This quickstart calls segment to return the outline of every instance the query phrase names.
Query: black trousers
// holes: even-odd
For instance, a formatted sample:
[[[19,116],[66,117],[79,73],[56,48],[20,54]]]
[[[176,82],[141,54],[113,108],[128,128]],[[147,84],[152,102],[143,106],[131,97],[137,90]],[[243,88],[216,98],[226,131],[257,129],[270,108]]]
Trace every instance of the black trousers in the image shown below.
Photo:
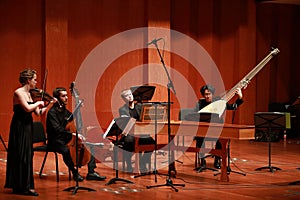
[[[75,171],[75,166],[71,156],[70,150],[65,144],[63,141],[56,141],[54,142],[49,142],[48,145],[49,150],[53,150],[62,155],[63,159],[64,162],[69,169],[73,174],[77,171]],[[93,155],[92,154],[89,163],[87,164],[88,166],[88,173],[93,173],[95,168],[96,168],[96,164],[95,159]],[[91,153],[93,152],[91,149]]]
[[[90,160],[87,165],[88,167],[88,173],[93,173],[95,168],[96,168],[96,161],[94,155],[93,157],[94,153],[94,149],[92,145],[89,146],[90,148],[91,157]]]
[[[205,146],[205,143],[203,143],[205,138],[203,137],[196,137],[194,138],[196,141],[196,146],[197,148],[201,148],[202,146],[203,144],[204,146],[202,147],[206,147]],[[221,149],[222,147],[222,146],[219,140],[216,140],[215,150],[216,149]],[[200,157],[204,157],[204,155],[199,155]],[[216,158],[219,158],[219,156],[216,156]],[[209,140],[213,140],[212,138]]]
[[[63,159],[64,162],[69,169],[73,174],[77,171],[75,171],[75,167],[71,156],[69,148],[67,147],[63,141],[59,141],[51,142],[49,140],[48,145],[49,150],[54,151],[62,155]]]

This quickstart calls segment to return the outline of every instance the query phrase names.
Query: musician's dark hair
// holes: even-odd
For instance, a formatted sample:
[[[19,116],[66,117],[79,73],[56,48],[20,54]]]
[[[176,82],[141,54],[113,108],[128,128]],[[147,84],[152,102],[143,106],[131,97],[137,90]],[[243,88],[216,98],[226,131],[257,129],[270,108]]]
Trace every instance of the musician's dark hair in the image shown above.
[[[20,72],[19,78],[19,82],[23,85],[22,86],[26,84],[27,82],[27,80],[31,80],[34,76],[35,73],[36,75],[36,71],[32,69],[24,69],[24,70]]]
[[[66,88],[62,87],[58,87],[54,89],[53,92],[53,97],[57,98],[58,100],[59,98],[61,90],[62,91],[67,91]]]
[[[213,95],[215,92],[215,88],[211,85],[207,84],[207,85],[202,86],[200,90],[200,92],[203,96],[205,91],[206,89],[209,90]]]

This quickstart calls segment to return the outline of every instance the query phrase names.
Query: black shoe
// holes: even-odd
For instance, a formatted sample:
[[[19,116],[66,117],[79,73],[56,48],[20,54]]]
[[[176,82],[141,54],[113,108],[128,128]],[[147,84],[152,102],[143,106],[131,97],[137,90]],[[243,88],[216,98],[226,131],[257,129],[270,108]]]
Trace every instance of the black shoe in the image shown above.
[[[73,180],[76,181],[82,182],[84,179],[78,172],[77,174],[73,174]]]
[[[92,172],[94,173],[88,173],[86,177],[86,180],[104,180],[107,178],[105,176],[101,176],[96,172]]]
[[[214,163],[214,167],[217,169],[221,169],[221,159],[219,157],[215,157]]]
[[[30,196],[39,196],[39,195],[36,191],[30,190],[26,192],[23,194]]]
[[[13,191],[14,194],[22,195],[31,196],[39,196],[39,195],[36,191],[30,190],[26,191],[21,191],[23,192],[19,191]]]

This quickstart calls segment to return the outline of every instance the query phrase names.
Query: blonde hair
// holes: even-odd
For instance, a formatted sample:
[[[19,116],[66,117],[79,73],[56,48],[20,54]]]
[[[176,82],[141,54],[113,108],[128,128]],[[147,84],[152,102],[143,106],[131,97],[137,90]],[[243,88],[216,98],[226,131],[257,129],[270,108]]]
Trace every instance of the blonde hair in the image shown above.
[[[124,98],[125,93],[129,91],[132,92],[130,89],[125,89],[121,91],[121,97]]]

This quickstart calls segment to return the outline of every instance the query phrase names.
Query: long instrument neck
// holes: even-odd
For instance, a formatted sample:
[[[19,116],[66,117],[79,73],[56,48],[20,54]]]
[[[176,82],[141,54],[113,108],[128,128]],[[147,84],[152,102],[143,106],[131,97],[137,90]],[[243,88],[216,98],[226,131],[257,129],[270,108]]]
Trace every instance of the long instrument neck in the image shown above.
[[[273,50],[253,69],[238,83],[230,90],[223,96],[222,95],[221,100],[215,101],[198,111],[198,113],[217,113],[219,116],[220,117],[224,112],[226,108],[226,103],[231,100],[234,95],[235,95],[237,88],[243,89],[244,88],[248,85],[251,79],[268,63],[271,58],[279,52],[279,51],[277,48]]]
[[[81,133],[83,127],[82,118],[81,112],[80,109],[80,105],[78,109],[74,114],[74,115],[76,122],[76,126],[78,133]],[[80,101],[77,97],[76,100],[76,104],[77,106],[82,103]]]
[[[274,49],[258,64],[239,82],[223,96],[222,99],[223,99],[227,102],[231,100],[235,94],[237,89],[238,88],[242,88],[240,89],[246,88],[246,87],[249,83],[252,78],[268,63],[275,55],[279,53],[279,51],[276,47],[276,49]]]

